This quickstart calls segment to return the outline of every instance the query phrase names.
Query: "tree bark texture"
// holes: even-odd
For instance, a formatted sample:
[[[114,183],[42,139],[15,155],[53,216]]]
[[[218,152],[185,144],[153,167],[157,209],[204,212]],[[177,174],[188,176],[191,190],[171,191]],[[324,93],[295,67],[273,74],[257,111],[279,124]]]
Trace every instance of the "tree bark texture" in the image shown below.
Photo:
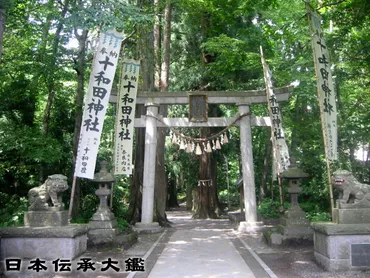
[[[161,72],[161,65],[162,61],[161,56],[161,11],[159,5],[160,0],[154,0],[155,12],[154,33],[154,45],[155,65],[155,78],[154,85],[156,90],[160,92]]]
[[[193,185],[189,183],[187,183],[186,188],[186,209],[189,211],[193,209]]]
[[[56,29],[55,36],[52,46],[52,50],[50,62],[48,66],[47,86],[48,94],[47,104],[46,105],[43,118],[43,134],[46,135],[48,134],[49,125],[51,114],[52,106],[54,101],[55,95],[55,73],[57,69],[56,66],[57,61],[57,57],[59,50],[59,46],[61,37],[61,33],[63,29],[64,25],[63,19],[65,17],[69,7],[69,0],[66,0],[63,6],[61,13],[61,20],[58,24]]]
[[[49,127],[51,115],[52,107],[54,102],[55,94],[55,74],[57,70],[56,63],[57,65],[57,57],[59,50],[59,46],[61,37],[61,33],[63,29],[64,25],[63,19],[65,17],[69,7],[69,0],[66,0],[63,6],[61,13],[61,19],[58,24],[56,30],[54,39],[52,43],[52,52],[48,63],[45,63],[48,69],[45,76],[48,95],[46,106],[43,114],[42,131],[43,135],[47,136],[49,131]],[[45,165],[41,164],[40,167],[40,179],[43,180],[45,179]],[[49,2],[51,9],[53,7],[54,1]],[[45,30],[50,28],[50,23],[47,23],[49,26],[45,28]]]
[[[209,184],[205,185],[200,184],[196,187],[194,196],[198,199],[194,200],[196,205],[194,215],[191,217],[194,219],[198,219],[217,218],[216,212],[215,188],[213,184],[210,187]],[[199,180],[209,180],[212,178],[211,173],[211,154],[203,151],[200,157],[199,176]],[[209,128],[200,128],[200,135],[203,139],[209,135]]]
[[[142,193],[143,180],[144,164],[144,156],[145,134],[145,128],[136,128],[135,137],[134,169],[133,174],[131,180],[130,195],[130,199],[128,213],[128,220],[132,225],[140,221],[141,215]],[[145,109],[144,105],[137,105],[136,109],[136,113],[135,117],[139,117],[145,114]]]
[[[167,206],[168,208],[179,207],[178,201],[177,198],[177,187],[176,180],[174,177],[170,177],[168,180],[168,199]]]
[[[73,174],[76,161],[77,154],[80,132],[82,122],[83,110],[84,92],[84,88],[86,65],[86,47],[88,34],[88,30],[83,30],[80,36],[78,33],[76,28],[75,30],[75,35],[78,41],[78,51],[77,58],[75,61],[75,68],[77,76],[77,88],[75,102],[75,120],[73,142]],[[75,196],[73,196],[72,218],[77,217],[80,211],[80,196],[81,196],[79,179],[77,178],[75,186]]]
[[[166,128],[158,128],[157,139],[156,162],[155,198],[156,217],[161,226],[167,226],[168,222],[165,210],[166,209],[168,185],[165,167],[165,150]],[[164,57],[162,67],[160,64],[160,52],[156,60],[157,64],[156,69],[158,70],[163,69],[160,75],[160,90],[163,92],[168,91],[169,81],[170,51],[171,20],[172,20],[171,13],[172,5],[168,4],[165,9],[165,18],[164,39],[163,43],[164,53]],[[168,112],[168,105],[160,105],[159,114],[166,118]]]

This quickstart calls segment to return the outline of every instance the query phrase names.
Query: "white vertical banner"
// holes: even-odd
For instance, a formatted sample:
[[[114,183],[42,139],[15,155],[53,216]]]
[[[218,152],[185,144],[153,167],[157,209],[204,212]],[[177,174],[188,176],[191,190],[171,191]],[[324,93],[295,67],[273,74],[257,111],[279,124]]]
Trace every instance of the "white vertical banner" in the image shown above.
[[[120,86],[117,101],[117,113],[115,129],[115,169],[114,174],[125,174],[130,175],[132,172],[132,152],[133,146],[134,126],[137,90],[140,66],[140,61],[132,60],[125,60],[123,63],[120,80]]]
[[[312,11],[308,6],[310,17],[311,40],[313,49],[318,91],[320,110],[322,117],[323,125],[322,123],[324,136],[326,157],[330,160],[334,160],[338,159],[337,148],[337,120],[336,97],[333,84],[329,58],[329,54],[320,25],[321,25],[321,17],[314,11]]]
[[[85,99],[82,123],[77,154],[75,170],[75,176],[84,178],[93,179],[95,170],[96,162],[104,120],[111,90],[116,69],[121,46],[121,42],[123,38],[123,33],[116,32],[115,30],[110,30],[101,34],[97,48],[95,53],[89,82],[88,91]]]
[[[277,175],[287,170],[290,164],[289,153],[284,134],[282,123],[282,119],[279,105],[277,101],[275,93],[273,91],[271,77],[271,72],[264,58],[263,54],[262,47],[260,49],[261,55],[261,59],[263,67],[267,98],[269,112],[271,120],[272,140],[274,151],[274,156],[276,163],[274,167]]]

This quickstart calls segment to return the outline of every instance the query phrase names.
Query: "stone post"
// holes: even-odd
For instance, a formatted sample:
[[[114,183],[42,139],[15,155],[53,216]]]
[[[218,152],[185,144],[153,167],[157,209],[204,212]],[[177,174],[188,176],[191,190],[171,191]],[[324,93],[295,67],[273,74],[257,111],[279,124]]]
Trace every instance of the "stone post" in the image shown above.
[[[151,116],[157,116],[159,109],[159,105],[151,103],[146,103],[147,111],[146,123],[145,142],[144,166],[143,183],[142,208],[141,222],[136,223],[136,227],[139,232],[144,231],[155,232],[159,227],[158,223],[153,223],[154,197],[155,176],[156,166],[156,158],[157,136],[157,120]]]
[[[243,231],[247,232],[254,231],[262,224],[257,221],[257,209],[256,205],[255,182],[254,177],[253,154],[252,147],[251,124],[251,116],[249,115],[241,118],[240,121],[240,147],[242,162],[242,170],[243,182],[244,196],[245,218],[246,221],[240,222],[239,231]],[[238,104],[240,114],[245,114],[250,112],[249,104]]]

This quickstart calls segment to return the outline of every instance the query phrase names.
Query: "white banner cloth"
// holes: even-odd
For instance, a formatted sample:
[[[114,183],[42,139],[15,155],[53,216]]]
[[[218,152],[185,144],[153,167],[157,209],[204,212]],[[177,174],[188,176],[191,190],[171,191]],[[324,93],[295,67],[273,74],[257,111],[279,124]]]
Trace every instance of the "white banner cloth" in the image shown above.
[[[115,169],[114,174],[126,174],[128,175],[132,173],[132,151],[133,147],[134,125],[136,103],[136,99],[140,66],[140,62],[133,60],[125,60],[123,64],[120,81],[119,93],[117,99],[117,115],[115,129]]]
[[[108,103],[114,77],[117,65],[123,34],[112,30],[101,34],[97,49],[94,55],[94,59],[88,87],[88,91],[85,99],[82,123],[76,160],[75,172],[75,176],[84,178],[93,179],[95,170],[96,162],[103,125]]]
[[[276,96],[272,89],[271,72],[263,56],[262,47],[261,50],[261,59],[263,67],[266,87],[266,91],[268,102],[268,107],[271,120],[272,137],[272,141],[274,150],[274,156],[276,163],[273,164],[273,173],[279,174],[287,170],[290,164],[289,151],[285,139],[282,123],[282,119],[279,105],[277,101]]]
[[[320,26],[321,18],[316,12],[310,11],[310,26],[312,34],[311,39],[313,49],[318,91],[320,110],[322,116],[324,137],[326,148],[326,157],[330,160],[338,160],[337,147],[337,120],[336,97],[333,84],[329,60],[329,53],[323,37],[323,33]]]

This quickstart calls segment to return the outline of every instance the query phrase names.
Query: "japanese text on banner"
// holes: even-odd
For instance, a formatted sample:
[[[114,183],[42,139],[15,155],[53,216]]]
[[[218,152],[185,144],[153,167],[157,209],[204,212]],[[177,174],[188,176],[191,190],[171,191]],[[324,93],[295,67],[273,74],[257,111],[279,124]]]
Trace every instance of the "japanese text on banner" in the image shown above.
[[[115,169],[114,174],[132,174],[132,157],[133,139],[134,125],[136,102],[137,89],[140,65],[139,61],[131,60],[125,60],[123,64],[121,75],[119,92],[117,106],[117,114],[115,132]]]
[[[329,160],[335,160],[338,158],[337,151],[337,121],[336,98],[333,86],[332,75],[329,60],[329,53],[323,37],[323,33],[320,26],[321,17],[315,12],[311,11],[310,13],[311,17],[311,30],[312,34],[311,39],[313,49],[317,81],[320,109],[322,115],[324,138],[326,141],[326,155]]]
[[[280,109],[276,96],[272,89],[271,72],[268,66],[263,57],[262,48],[261,49],[261,59],[264,71],[264,75],[266,86],[266,92],[268,100],[268,105],[271,121],[272,137],[272,141],[274,149],[274,157],[276,161],[275,166],[274,172],[279,174],[287,170],[290,164],[289,153],[284,134]]]
[[[105,116],[114,77],[117,65],[123,34],[110,30],[102,34],[99,40],[99,44],[96,50],[89,82],[88,91],[85,101],[82,123],[77,154],[75,172],[75,176],[84,178],[93,179],[94,175],[97,155]]]

